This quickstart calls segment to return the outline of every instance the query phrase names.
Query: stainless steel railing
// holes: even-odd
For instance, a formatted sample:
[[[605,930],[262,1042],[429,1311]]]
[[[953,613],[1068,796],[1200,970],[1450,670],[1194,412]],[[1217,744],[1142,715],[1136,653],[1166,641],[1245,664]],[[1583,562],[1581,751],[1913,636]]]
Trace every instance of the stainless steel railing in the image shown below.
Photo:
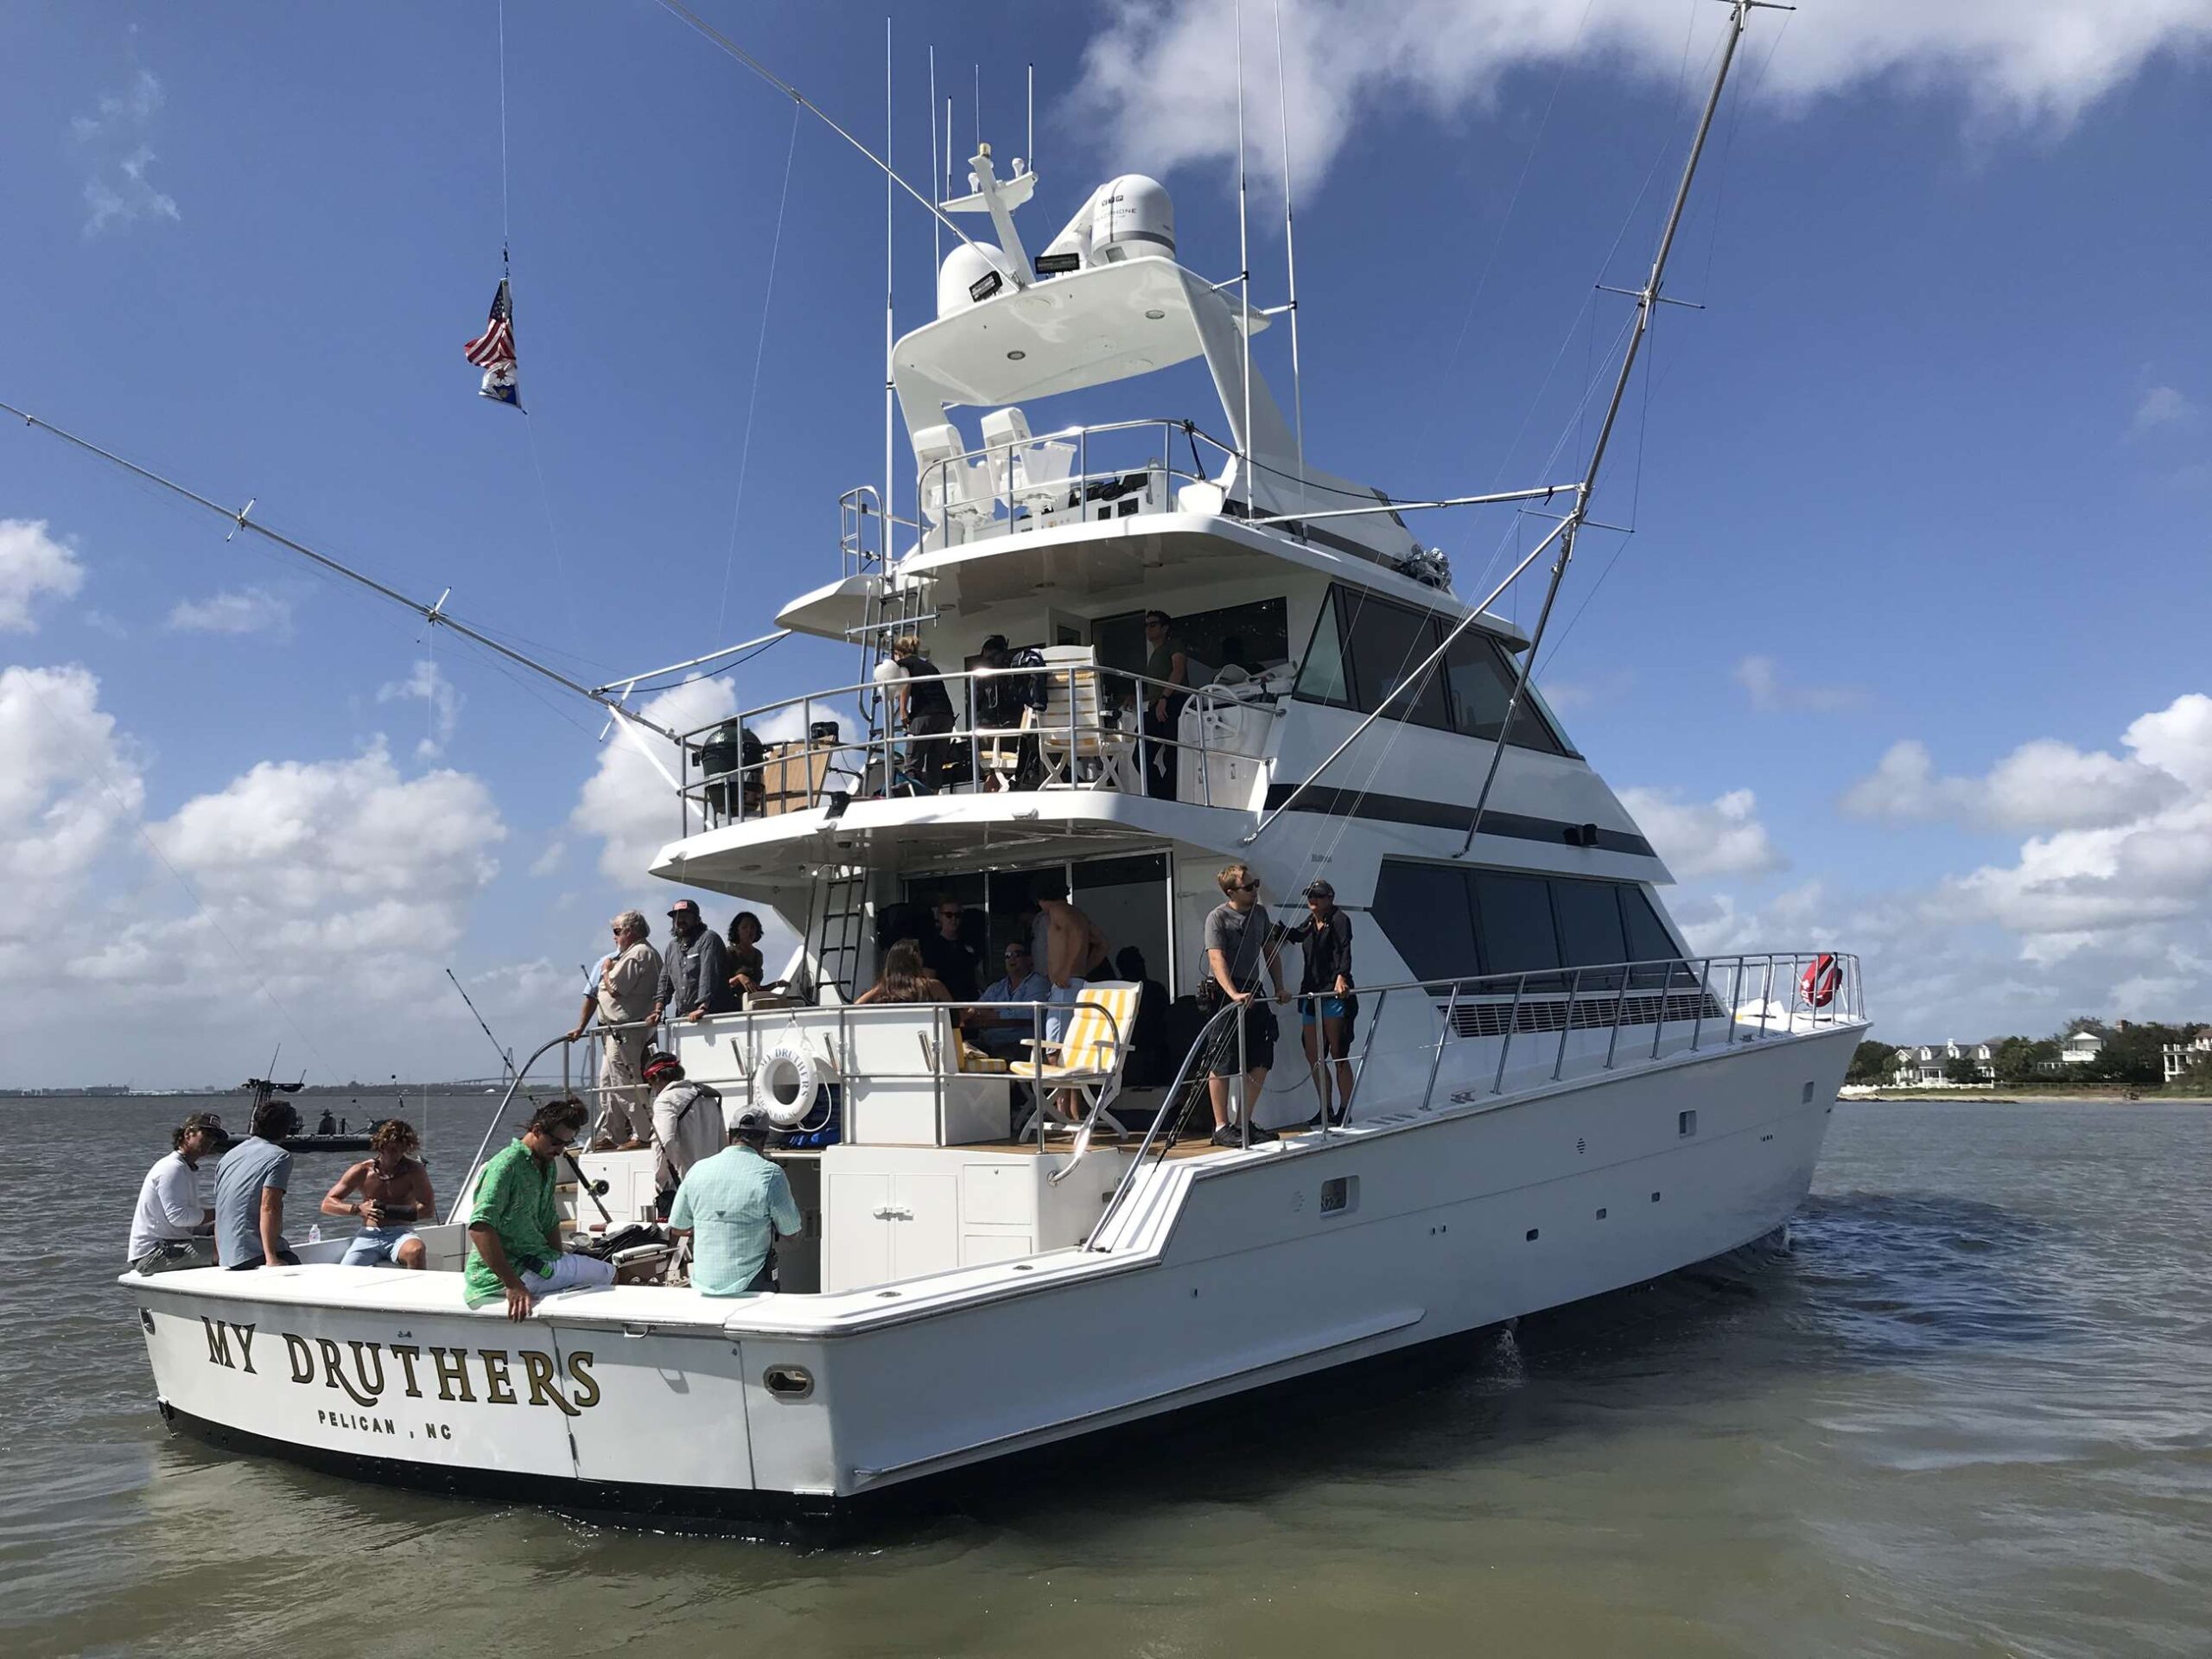
[[[1091,663],[1048,662],[1041,666],[957,671],[920,681],[904,679],[828,688],[766,703],[683,734],[683,832],[820,806],[834,793],[856,800],[947,788],[1072,789],[1145,794],[1155,764],[1176,770],[1179,798],[1183,757],[1191,756],[1197,804],[1248,807],[1267,745],[1264,725],[1282,712],[1284,690],[1264,681],[1237,688],[1180,686]],[[941,731],[918,731],[888,714],[896,690],[934,683],[956,706],[951,724]],[[863,734],[848,738],[835,710],[844,699],[879,691],[887,712]],[[1176,735],[1149,728],[1144,713],[1167,698]],[[761,733],[793,729],[799,733],[772,745]],[[1006,695],[986,714],[994,688]],[[1180,735],[1187,721],[1195,741]]]
[[[1448,1094],[1450,1103],[1499,1103],[1572,1077],[1599,1077],[1635,1065],[1865,1021],[1866,1016],[1859,961],[1851,953],[1803,951],[1649,960],[1357,988],[1367,1034],[1353,1063],[1354,1096],[1363,1113],[1376,1108],[1369,1077],[1377,1058],[1375,1046],[1393,998],[1423,1006],[1434,1036],[1396,1052],[1401,1080],[1419,1084],[1388,1095],[1388,1110],[1432,1109],[1450,1048],[1480,1065],[1459,1069],[1473,1079]],[[1163,1110],[1090,1233],[1084,1248],[1096,1249],[1156,1145],[1160,1158],[1172,1141],[1159,1142],[1160,1126],[1186,1115],[1179,1106],[1192,1071],[1233,1010],[1225,1007],[1209,1021],[1183,1062]],[[1340,1131],[1325,1109],[1318,1133],[1325,1139]],[[1247,1127],[1240,1144],[1249,1147],[1250,1101],[1237,1115]],[[1246,1071],[1238,1021],[1237,1090]],[[1333,994],[1309,992],[1290,1000],[1294,1005]]]
[[[1216,486],[1241,453],[1184,419],[1147,418],[1068,428],[1004,443],[986,445],[933,461],[919,469],[917,491],[926,524],[921,547],[929,551],[1056,524],[1173,511],[1182,484]],[[1174,460],[1179,442],[1190,451],[1187,466]],[[1143,457],[1123,463],[1113,456]]]

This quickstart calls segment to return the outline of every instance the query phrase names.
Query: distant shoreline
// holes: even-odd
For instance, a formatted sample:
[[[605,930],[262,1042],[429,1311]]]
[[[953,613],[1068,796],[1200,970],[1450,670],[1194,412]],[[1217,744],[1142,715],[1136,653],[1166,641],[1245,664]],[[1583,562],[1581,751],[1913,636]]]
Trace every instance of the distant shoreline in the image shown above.
[[[1881,1088],[1871,1094],[1839,1095],[1839,1099],[1846,1101],[1942,1103],[1947,1102],[1975,1102],[1996,1104],[2054,1103],[2126,1105],[2152,1103],[2174,1103],[2212,1105],[2212,1096],[2168,1094],[2155,1089],[2141,1090],[2131,1100],[2121,1088],[2085,1089],[2046,1091],[2025,1090],[2007,1093],[1993,1088],[1956,1087],[1939,1090],[1901,1090]]]

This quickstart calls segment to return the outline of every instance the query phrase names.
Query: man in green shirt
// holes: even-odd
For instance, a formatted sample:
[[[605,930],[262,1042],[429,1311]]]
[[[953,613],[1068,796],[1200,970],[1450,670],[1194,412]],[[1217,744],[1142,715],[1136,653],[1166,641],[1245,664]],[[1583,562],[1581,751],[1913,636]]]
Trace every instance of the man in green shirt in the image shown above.
[[[467,1227],[470,1247],[464,1275],[466,1303],[474,1309],[503,1295],[511,1319],[527,1319],[536,1299],[561,1290],[610,1284],[616,1274],[611,1263],[562,1251],[555,1162],[582,1131],[588,1113],[578,1101],[561,1101],[538,1108],[521,1137],[488,1161],[478,1184]]]
[[[679,1187],[669,1222],[674,1231],[693,1238],[692,1287],[707,1296],[730,1296],[776,1289],[770,1250],[773,1237],[798,1232],[803,1221],[783,1171],[766,1156],[768,1122],[759,1109],[748,1107],[737,1115],[728,1148],[693,1166]]]

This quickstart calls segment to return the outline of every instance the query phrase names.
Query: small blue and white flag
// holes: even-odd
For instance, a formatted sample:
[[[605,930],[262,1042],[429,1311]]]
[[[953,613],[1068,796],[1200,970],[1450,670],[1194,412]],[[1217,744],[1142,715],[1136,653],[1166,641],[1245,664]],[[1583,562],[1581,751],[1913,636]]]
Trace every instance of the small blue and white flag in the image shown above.
[[[479,395],[520,409],[509,280],[503,277],[497,289],[485,333],[465,346],[467,360],[484,370]]]

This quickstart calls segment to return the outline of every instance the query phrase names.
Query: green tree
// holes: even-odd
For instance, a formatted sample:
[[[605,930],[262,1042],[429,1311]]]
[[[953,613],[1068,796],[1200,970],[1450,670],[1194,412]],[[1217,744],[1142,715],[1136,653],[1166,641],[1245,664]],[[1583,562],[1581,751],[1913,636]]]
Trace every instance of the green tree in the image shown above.
[[[2126,1024],[2111,1033],[2096,1062],[2085,1069],[2101,1082],[2136,1087],[2156,1086],[2164,1082],[2163,1046],[2186,1039],[2186,1033],[2182,1028],[2152,1022]]]
[[[1979,1063],[1969,1054],[1962,1053],[1947,1060],[1944,1068],[1944,1075],[1947,1081],[1954,1085],[1973,1085],[1981,1081]]]
[[[1891,1082],[1893,1078],[1897,1047],[1869,1039],[1857,1045],[1845,1081],[1855,1084],[1875,1084]]]
[[[2011,1036],[1999,1039],[1993,1047],[1993,1065],[1997,1080],[2010,1086],[2048,1079],[2050,1074],[2043,1068],[2059,1060],[2060,1045],[2056,1039],[2031,1039],[2023,1036]]]
[[[2174,1079],[2177,1087],[2188,1093],[2203,1095],[2212,1095],[2212,1053],[2197,1058]]]

